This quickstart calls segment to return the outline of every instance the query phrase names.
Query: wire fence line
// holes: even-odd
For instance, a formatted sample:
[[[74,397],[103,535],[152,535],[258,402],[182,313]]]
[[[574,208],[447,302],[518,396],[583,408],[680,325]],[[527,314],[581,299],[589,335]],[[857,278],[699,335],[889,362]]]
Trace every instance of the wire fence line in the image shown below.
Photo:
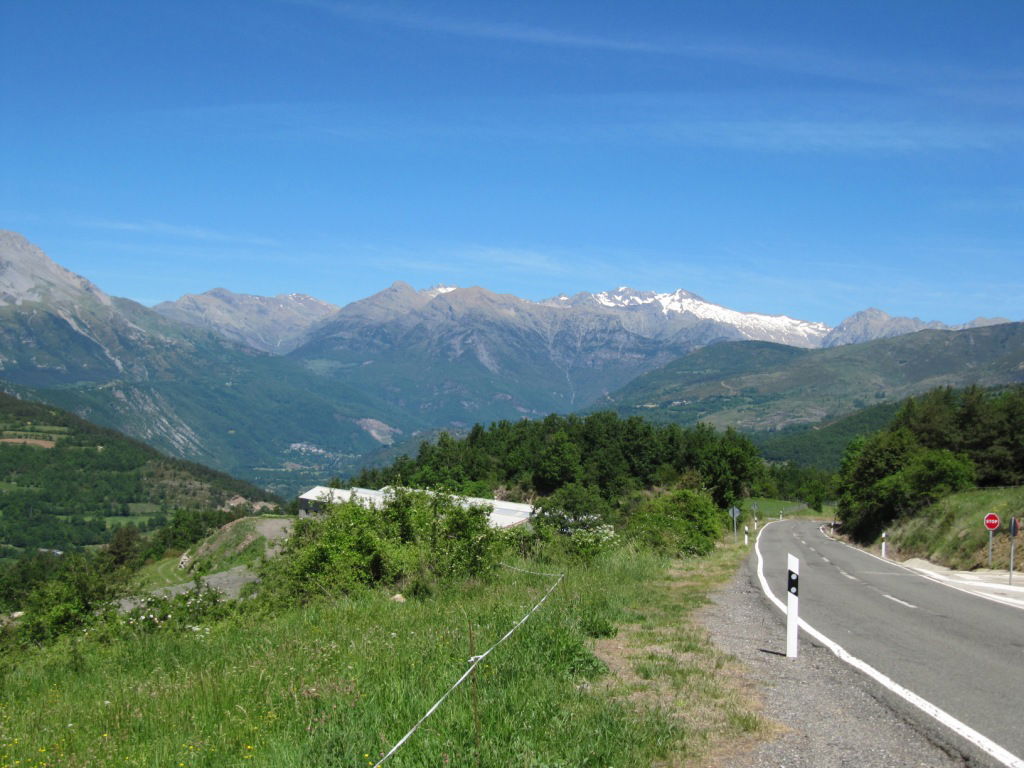
[[[420,727],[441,705],[472,673],[475,669],[490,653],[507,639],[535,613],[564,579],[565,573],[551,573],[530,571],[503,563],[497,563],[503,567],[526,574],[549,577],[558,577],[538,602],[504,635],[485,651],[468,659],[468,668],[445,692],[408,731],[372,768],[378,768],[391,758],[413,735]]]

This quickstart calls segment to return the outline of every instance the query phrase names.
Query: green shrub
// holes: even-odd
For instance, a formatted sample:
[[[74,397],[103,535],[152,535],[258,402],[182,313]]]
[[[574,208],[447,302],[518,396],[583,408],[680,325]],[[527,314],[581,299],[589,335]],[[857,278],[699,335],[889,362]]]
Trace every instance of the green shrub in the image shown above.
[[[903,427],[890,431],[881,432],[851,444],[844,458],[839,481],[839,516],[846,530],[858,541],[871,541],[878,537],[883,529],[902,516],[913,514],[946,495],[972,486],[975,478],[975,468],[970,458],[944,449],[922,448],[909,430]]]
[[[64,555],[67,559],[59,576],[40,583],[26,598],[24,604],[25,616],[18,630],[31,642],[42,643],[91,622],[97,613],[113,610],[110,603],[115,590],[116,580],[96,566],[95,559],[82,555]]]
[[[149,633],[159,631],[201,631],[203,625],[220,619],[227,615],[231,609],[218,591],[201,582],[197,582],[195,586],[187,592],[171,596],[148,596],[119,619],[122,626],[140,633]]]
[[[566,548],[569,553],[587,560],[592,559],[598,555],[613,548],[618,545],[620,540],[613,527],[606,524],[590,528],[581,528],[574,531],[566,539]]]
[[[626,533],[629,538],[647,545],[659,552],[670,556],[693,555],[706,555],[714,549],[715,543],[724,531],[725,523],[724,516],[707,492],[684,489],[672,492],[646,501],[632,515],[626,527]]]
[[[592,529],[608,523],[611,513],[611,508],[596,486],[573,482],[562,487],[541,501],[531,517],[531,522],[535,528],[545,527],[569,536],[580,530]]]
[[[331,506],[322,518],[298,520],[282,555],[264,565],[265,591],[285,596],[309,597],[319,594],[335,595],[348,593],[365,586],[397,583],[407,579],[420,593],[429,594],[433,580],[479,575],[489,570],[496,560],[498,533],[489,526],[489,508],[466,505],[451,497],[399,489],[379,508],[354,502]]]

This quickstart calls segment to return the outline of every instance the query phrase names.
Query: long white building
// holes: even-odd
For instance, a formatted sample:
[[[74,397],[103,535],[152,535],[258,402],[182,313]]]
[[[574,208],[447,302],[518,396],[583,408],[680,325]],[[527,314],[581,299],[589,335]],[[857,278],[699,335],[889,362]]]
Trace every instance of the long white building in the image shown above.
[[[328,504],[349,502],[354,499],[376,507],[382,506],[389,489],[375,490],[360,488],[344,489],[316,486],[299,496],[300,517],[305,517]],[[528,520],[532,511],[532,505],[492,499],[459,496],[455,499],[465,506],[486,506],[491,508],[489,519],[491,526],[498,528],[509,527],[520,524]],[[431,490],[418,492],[432,494]]]

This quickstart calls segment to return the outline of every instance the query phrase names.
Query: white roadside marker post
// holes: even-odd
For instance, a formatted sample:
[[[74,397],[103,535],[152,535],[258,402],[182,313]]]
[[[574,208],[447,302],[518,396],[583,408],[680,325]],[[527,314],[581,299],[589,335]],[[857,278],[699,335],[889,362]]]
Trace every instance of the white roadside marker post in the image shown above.
[[[788,554],[787,601],[787,647],[786,654],[787,658],[797,658],[798,650],[798,593],[799,571],[799,560],[794,555]]]
[[[1012,585],[1012,578],[1014,569],[1015,557],[1015,552],[1017,536],[1019,529],[1019,520],[1015,517],[1010,517],[1010,533],[1011,541],[1009,565],[1009,584]]]
[[[745,525],[744,528],[744,545],[745,547],[749,546],[749,526]]]
[[[886,559],[887,555],[887,541],[886,543],[887,533],[883,531],[882,536],[881,551],[881,555],[882,559]]]

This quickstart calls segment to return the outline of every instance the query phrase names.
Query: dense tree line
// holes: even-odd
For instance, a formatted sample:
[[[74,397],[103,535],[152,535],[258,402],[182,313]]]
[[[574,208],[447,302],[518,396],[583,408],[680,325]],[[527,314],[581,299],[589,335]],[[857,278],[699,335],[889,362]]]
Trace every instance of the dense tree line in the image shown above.
[[[976,485],[985,486],[1018,485],[1024,482],[1024,386],[997,392],[974,387],[959,391],[945,387],[906,401],[886,429],[852,442],[845,453],[839,478],[839,515],[848,531],[859,540],[873,540],[895,518],[913,513],[949,493]]]
[[[36,548],[40,547],[61,549],[72,548],[105,541],[110,536],[104,518],[88,518],[84,517],[65,519],[41,512],[29,505],[25,508],[6,508],[0,518],[0,541],[12,547],[23,548]]]
[[[366,470],[352,480],[354,485],[377,488],[387,485],[406,485],[447,490],[468,495],[489,496],[497,492],[511,499],[531,500],[577,487],[590,489],[607,502],[628,492],[656,486],[679,486],[706,489],[719,507],[726,507],[748,494],[762,472],[762,462],[751,441],[732,429],[720,433],[706,424],[687,429],[676,425],[654,425],[636,416],[624,419],[609,411],[586,415],[551,415],[539,421],[497,422],[486,428],[478,424],[461,440],[443,432],[435,443],[423,442],[415,459],[404,455],[388,467]]]
[[[804,466],[790,461],[783,463],[775,463],[766,465],[763,473],[755,487],[755,495],[802,502],[814,509],[821,511],[825,502],[834,500],[836,491],[835,485],[836,479],[834,473],[814,466]]]

